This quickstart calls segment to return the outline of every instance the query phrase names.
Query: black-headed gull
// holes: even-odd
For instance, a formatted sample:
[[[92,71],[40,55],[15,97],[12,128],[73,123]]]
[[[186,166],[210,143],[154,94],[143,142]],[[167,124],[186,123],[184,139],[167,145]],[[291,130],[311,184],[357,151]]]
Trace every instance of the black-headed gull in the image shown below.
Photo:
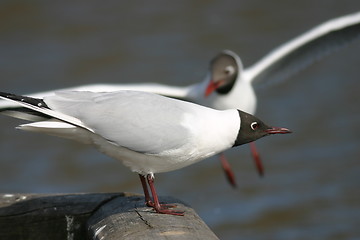
[[[0,93],[0,98],[14,102],[23,106],[16,109],[3,109],[1,113],[32,121],[31,123],[21,125],[16,128],[24,130],[44,133],[74,140],[93,145],[103,153],[115,159],[119,160],[133,171],[139,174],[143,188],[147,205],[152,207],[159,213],[182,215],[183,213],[170,210],[168,205],[160,205],[154,185],[154,174],[176,170],[192,164],[233,147],[248,143],[270,134],[290,133],[289,129],[270,127],[255,117],[242,111],[234,109],[220,111],[184,101],[173,99],[150,93],[133,91],[122,91],[106,93],[80,92],[58,92],[43,99],[39,99],[5,93]],[[146,179],[151,190],[152,200],[148,191]]]
[[[168,86],[154,83],[134,84],[101,84],[87,85],[64,89],[61,90],[74,90],[100,92],[105,92],[116,91],[125,89],[150,92],[194,102],[199,104],[221,110],[234,108],[242,110],[249,113],[254,114],[256,110],[257,100],[254,87],[259,86],[263,83],[271,82],[271,80],[281,80],[302,69],[329,53],[351,41],[360,35],[360,12],[355,13],[330,20],[310,30],[273,50],[252,66],[248,68],[244,69],[241,61],[238,55],[230,50],[226,50],[218,54],[210,63],[210,70],[204,81],[190,86],[180,87]],[[262,174],[263,170],[261,163],[254,144],[250,144],[254,158],[258,168],[259,173]],[[35,97],[42,97],[54,94],[54,91],[49,91],[27,95]],[[0,103],[0,109],[11,107],[13,103],[2,101]],[[231,172],[228,172],[231,182],[235,183]]]

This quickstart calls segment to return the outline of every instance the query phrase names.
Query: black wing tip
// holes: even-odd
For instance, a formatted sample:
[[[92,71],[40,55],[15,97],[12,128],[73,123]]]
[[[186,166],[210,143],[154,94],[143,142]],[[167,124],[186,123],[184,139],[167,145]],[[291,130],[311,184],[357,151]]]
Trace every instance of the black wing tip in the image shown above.
[[[10,98],[8,97],[16,94],[13,94],[5,92],[0,92],[0,96],[7,98]]]
[[[10,93],[2,92],[0,92],[0,96],[4,97],[5,98],[20,102],[24,102],[29,104],[35,106],[43,108],[47,108],[50,109],[47,105],[42,99],[29,97],[27,96],[18,95]]]

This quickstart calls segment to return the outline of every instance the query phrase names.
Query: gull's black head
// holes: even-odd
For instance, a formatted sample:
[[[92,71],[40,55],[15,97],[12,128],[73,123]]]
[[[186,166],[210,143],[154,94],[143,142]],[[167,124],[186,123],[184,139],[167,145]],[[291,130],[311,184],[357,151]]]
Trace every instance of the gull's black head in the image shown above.
[[[239,69],[236,59],[232,56],[226,52],[220,52],[210,63],[210,68],[211,78],[205,92],[205,96],[209,96],[214,90],[219,94],[225,94],[231,91],[231,90],[234,85],[238,75]]]
[[[252,115],[242,111],[238,110],[241,121],[241,124],[236,141],[235,140],[234,146],[237,146],[251,142],[268,135],[273,134],[282,134],[291,133],[290,129],[275,127],[270,127],[263,122],[259,119]]]

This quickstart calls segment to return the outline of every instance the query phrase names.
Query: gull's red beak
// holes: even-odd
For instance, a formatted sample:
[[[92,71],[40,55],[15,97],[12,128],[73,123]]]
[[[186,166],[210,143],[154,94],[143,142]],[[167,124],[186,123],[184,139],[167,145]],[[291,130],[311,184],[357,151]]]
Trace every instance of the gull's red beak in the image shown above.
[[[213,82],[211,79],[205,91],[205,97],[207,97],[214,91],[218,88],[221,82],[220,81],[216,82]]]
[[[264,131],[267,132],[269,134],[283,134],[292,133],[292,131],[286,128],[276,127],[272,127]]]

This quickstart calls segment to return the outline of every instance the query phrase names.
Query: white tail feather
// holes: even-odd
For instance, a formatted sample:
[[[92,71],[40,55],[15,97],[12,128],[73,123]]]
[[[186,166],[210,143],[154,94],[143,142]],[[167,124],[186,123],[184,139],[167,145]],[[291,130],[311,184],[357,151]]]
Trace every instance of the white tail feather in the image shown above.
[[[89,144],[93,143],[92,138],[93,134],[84,128],[80,128],[71,124],[55,119],[49,119],[51,120],[30,123],[26,124],[18,125],[17,129],[33,132],[42,133],[59,137],[75,140],[82,143]]]

